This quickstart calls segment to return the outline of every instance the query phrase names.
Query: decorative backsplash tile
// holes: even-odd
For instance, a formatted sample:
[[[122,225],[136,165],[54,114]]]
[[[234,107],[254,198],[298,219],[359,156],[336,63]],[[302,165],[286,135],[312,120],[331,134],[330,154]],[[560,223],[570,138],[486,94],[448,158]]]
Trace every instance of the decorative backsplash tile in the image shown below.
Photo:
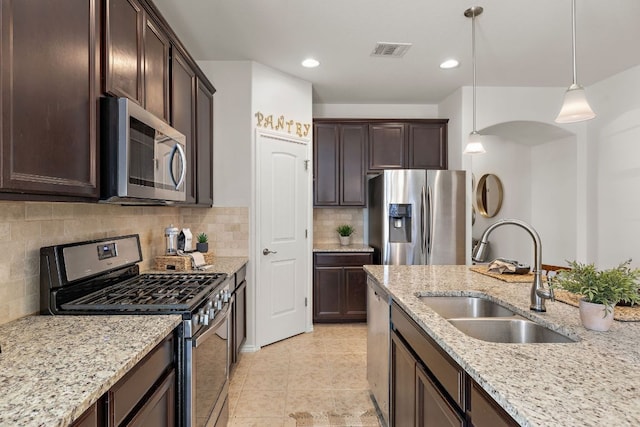
[[[210,251],[219,256],[248,256],[248,208],[223,208],[201,209],[170,207],[137,207],[101,204],[30,202],[12,202],[0,201],[0,235],[6,236],[0,243],[0,249],[5,256],[0,259],[0,324],[39,311],[39,248],[44,246],[130,234],[139,234],[143,256],[142,270],[151,268],[155,256],[163,254],[165,248],[164,229],[170,224],[180,227],[190,227],[195,234],[203,231],[210,236]]]
[[[364,241],[364,209],[360,208],[319,208],[314,209],[313,216],[314,243],[339,243],[339,238],[336,229],[339,225],[348,224],[355,228],[355,232],[352,236],[351,243],[362,244]]]

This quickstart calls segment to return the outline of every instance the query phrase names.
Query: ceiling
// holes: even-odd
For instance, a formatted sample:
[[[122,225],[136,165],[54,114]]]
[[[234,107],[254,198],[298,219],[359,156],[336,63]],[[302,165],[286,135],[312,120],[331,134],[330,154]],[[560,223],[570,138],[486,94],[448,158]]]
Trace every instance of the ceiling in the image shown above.
[[[461,86],[470,86],[472,81],[471,38],[471,20],[462,14],[470,6],[482,6],[485,12],[476,19],[477,81],[479,86],[548,86],[567,87],[571,82],[571,0],[483,0],[477,3],[455,0],[153,0],[196,60],[252,60],[313,83],[313,103],[432,104],[438,103]],[[640,63],[640,50],[637,44],[640,39],[640,0],[577,0],[577,47],[578,83],[587,86]],[[405,42],[414,44],[401,59],[370,57],[376,42]],[[441,70],[438,64],[450,57],[458,58],[460,67],[450,70]],[[309,55],[322,63],[316,69],[305,69],[299,63]]]

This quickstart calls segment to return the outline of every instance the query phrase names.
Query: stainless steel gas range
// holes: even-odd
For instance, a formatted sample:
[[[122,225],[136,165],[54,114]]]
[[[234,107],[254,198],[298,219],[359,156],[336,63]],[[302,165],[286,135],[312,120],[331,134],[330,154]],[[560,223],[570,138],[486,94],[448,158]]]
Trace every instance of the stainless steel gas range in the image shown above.
[[[228,418],[227,394],[228,388],[229,351],[231,292],[226,274],[214,273],[192,273],[140,274],[137,263],[143,261],[138,234],[45,247],[40,249],[41,313],[56,315],[124,315],[180,314],[183,320],[177,333],[179,337],[176,353],[178,375],[177,388],[177,424],[183,426],[226,425]]]

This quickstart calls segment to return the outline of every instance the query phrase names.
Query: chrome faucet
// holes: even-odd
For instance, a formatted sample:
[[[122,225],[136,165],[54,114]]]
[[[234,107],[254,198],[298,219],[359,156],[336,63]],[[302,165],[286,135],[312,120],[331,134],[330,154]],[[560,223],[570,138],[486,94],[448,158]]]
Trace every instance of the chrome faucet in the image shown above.
[[[555,300],[552,287],[545,289],[542,282],[541,271],[542,244],[539,235],[532,226],[523,221],[515,219],[503,219],[489,226],[483,233],[478,243],[473,252],[472,259],[477,262],[482,262],[486,259],[488,244],[488,237],[493,230],[503,225],[511,224],[523,228],[529,233],[533,240],[534,244],[534,268],[533,272],[534,276],[530,295],[531,299],[530,309],[535,311],[542,312],[546,312],[545,299]]]

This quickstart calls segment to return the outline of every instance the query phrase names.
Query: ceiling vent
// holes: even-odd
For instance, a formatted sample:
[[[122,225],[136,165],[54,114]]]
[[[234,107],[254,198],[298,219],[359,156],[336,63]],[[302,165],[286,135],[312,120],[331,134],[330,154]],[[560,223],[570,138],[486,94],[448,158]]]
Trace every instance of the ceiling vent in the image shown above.
[[[399,43],[377,42],[370,56],[381,57],[398,58],[402,57],[412,45],[412,43]]]

